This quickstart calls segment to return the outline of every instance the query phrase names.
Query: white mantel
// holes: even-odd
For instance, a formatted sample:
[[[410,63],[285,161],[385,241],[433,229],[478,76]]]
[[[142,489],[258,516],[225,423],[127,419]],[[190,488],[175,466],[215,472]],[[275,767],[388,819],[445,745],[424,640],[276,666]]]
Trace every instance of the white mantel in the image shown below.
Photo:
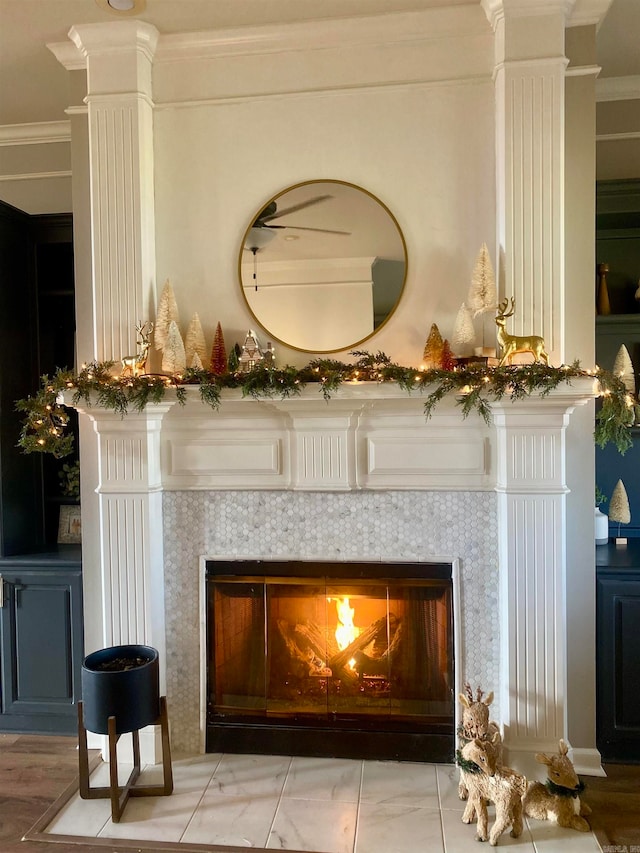
[[[442,401],[427,422],[421,393],[408,394],[392,384],[348,383],[325,402],[317,387],[307,386],[297,398],[264,400],[242,399],[240,391],[225,391],[217,412],[200,402],[197,388],[188,388],[186,406],[170,400],[124,417],[95,407],[79,409],[91,420],[98,439],[100,476],[97,491],[102,566],[104,643],[149,642],[162,650],[169,704],[179,703],[182,734],[187,743],[202,742],[202,730],[184,735],[189,713],[172,691],[193,661],[200,660],[204,649],[190,648],[179,664],[169,648],[176,625],[165,640],[165,618],[174,619],[172,595],[163,609],[164,575],[162,494],[200,492],[211,494],[264,491],[291,493],[289,506],[295,506],[294,493],[422,492],[497,493],[498,564],[485,568],[498,574],[499,612],[492,614],[500,634],[499,684],[490,685],[497,693],[507,748],[528,753],[551,749],[566,734],[565,609],[565,431],[571,412],[594,396],[594,381],[586,378],[562,385],[547,396],[492,404],[493,423],[488,427],[475,413],[464,420],[453,396]],[[183,558],[193,564],[180,569],[201,593],[200,564],[211,552],[189,557],[186,545]],[[297,556],[296,546],[283,538],[279,556]],[[395,558],[406,559],[415,543],[399,542]],[[205,535],[195,520],[184,536],[199,539]],[[446,545],[456,560],[465,549],[452,540]],[[455,666],[464,668],[468,655],[463,644]],[[420,559],[429,560],[443,555],[422,553]],[[192,696],[192,705],[202,704],[202,698]]]

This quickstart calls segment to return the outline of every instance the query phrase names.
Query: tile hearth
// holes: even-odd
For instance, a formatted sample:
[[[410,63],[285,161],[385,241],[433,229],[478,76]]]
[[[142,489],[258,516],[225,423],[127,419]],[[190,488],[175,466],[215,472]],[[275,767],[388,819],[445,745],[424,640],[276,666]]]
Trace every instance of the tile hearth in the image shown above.
[[[154,842],[184,844],[186,850],[201,849],[247,848],[344,853],[465,853],[474,848],[475,827],[461,824],[462,805],[457,797],[457,771],[454,766],[305,757],[210,754],[173,760],[175,789],[171,796],[130,799],[120,823],[112,824],[108,799],[83,801],[75,794],[37,838],[56,842],[56,836],[74,836],[86,842],[111,839],[116,846],[128,840],[137,849],[153,849]],[[516,847],[523,853],[598,853],[601,849],[594,836],[559,828],[551,823],[528,820],[522,838],[512,839],[506,832],[499,841],[500,847]],[[160,766],[144,767],[139,784],[155,783],[161,771]],[[92,775],[92,785],[107,785],[108,766],[102,763]],[[123,764],[119,769],[124,778],[130,769]]]

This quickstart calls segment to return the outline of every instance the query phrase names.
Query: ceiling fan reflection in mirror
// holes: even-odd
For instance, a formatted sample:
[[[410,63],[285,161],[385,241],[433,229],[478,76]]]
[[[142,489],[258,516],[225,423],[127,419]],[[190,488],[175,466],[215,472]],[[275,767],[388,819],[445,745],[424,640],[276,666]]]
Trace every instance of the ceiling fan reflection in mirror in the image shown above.
[[[279,230],[293,230],[345,236],[350,236],[351,232],[291,224],[274,224],[273,220],[304,209],[333,198],[333,195],[320,195],[279,210],[275,199],[266,205],[256,218],[248,232],[244,248],[247,251],[251,251],[253,255],[253,281],[256,292],[258,288],[257,277],[257,253],[266,247],[276,236]]]

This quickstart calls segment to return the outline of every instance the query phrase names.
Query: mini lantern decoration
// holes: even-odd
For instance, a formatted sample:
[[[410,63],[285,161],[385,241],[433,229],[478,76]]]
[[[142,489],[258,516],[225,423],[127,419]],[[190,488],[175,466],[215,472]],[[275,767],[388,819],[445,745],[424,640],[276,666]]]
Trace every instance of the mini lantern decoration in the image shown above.
[[[242,373],[248,372],[263,362],[264,356],[260,348],[255,332],[249,330],[246,335],[239,359],[238,371]]]

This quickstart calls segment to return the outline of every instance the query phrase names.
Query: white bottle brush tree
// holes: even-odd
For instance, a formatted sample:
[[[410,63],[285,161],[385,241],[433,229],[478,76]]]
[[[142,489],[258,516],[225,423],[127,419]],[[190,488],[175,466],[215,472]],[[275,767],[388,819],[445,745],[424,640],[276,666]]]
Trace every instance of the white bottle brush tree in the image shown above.
[[[482,344],[484,349],[485,341],[485,323],[483,315],[496,309],[497,295],[495,277],[493,267],[487,246],[483,243],[476,259],[466,303],[473,317],[482,316]]]
[[[172,321],[179,323],[179,314],[175,294],[168,279],[163,288],[158,305],[156,315],[156,320],[154,330],[154,343],[156,350],[160,351],[164,350],[168,339],[170,325]]]
[[[620,378],[628,391],[633,395],[635,394],[635,378],[633,365],[627,348],[623,343],[619,349],[614,363],[613,370],[614,374]]]
[[[628,496],[622,480],[620,479],[617,483],[612,494],[609,506],[609,521],[618,523],[618,537],[620,534],[620,524],[629,524],[631,520],[631,516]]]
[[[179,374],[185,371],[186,367],[186,357],[185,350],[181,335],[177,323],[171,320],[166,344],[163,351],[162,366],[163,373],[167,373],[172,375]]]
[[[184,343],[186,362],[187,366],[202,369],[207,360],[207,354],[204,334],[197,311],[193,316],[188,327]],[[195,361],[195,356],[198,356],[198,362]]]
[[[463,302],[456,316],[452,338],[452,345],[455,355],[459,357],[464,357],[472,354],[473,346],[475,342],[475,332],[472,315],[466,304]]]

